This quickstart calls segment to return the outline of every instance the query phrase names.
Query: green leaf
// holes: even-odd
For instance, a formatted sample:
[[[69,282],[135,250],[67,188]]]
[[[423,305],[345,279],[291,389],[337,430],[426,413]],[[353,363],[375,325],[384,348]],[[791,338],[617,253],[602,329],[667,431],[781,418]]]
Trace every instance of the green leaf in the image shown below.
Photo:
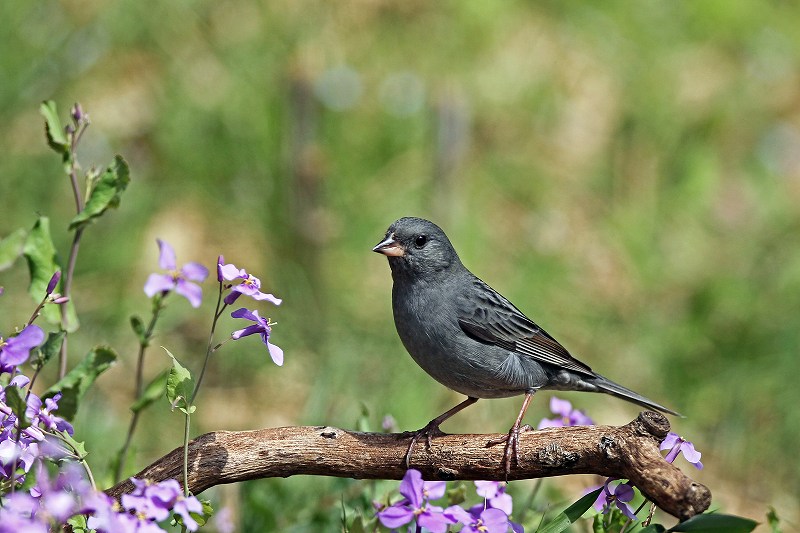
[[[189,371],[181,365],[172,353],[167,349],[162,347],[172,359],[173,365],[168,374],[166,385],[166,395],[169,402],[173,409],[176,407],[185,413],[189,414],[195,411],[195,407],[188,404],[194,390],[194,382]]]
[[[77,514],[70,517],[67,521],[67,525],[71,526],[71,530],[75,533],[83,533],[89,531],[87,527],[87,515]]]
[[[25,412],[27,406],[25,398],[25,393],[19,386],[10,385],[5,388],[5,403],[10,407],[14,414],[18,419],[20,429],[25,429],[31,426],[31,422],[27,417]]]
[[[23,248],[23,253],[27,261],[31,280],[28,290],[30,294],[37,303],[44,298],[47,286],[51,278],[56,271],[61,270],[55,248],[51,236],[48,217],[40,217],[29,232]],[[79,324],[73,303],[69,300],[64,306],[66,317],[63,327],[68,332],[73,332],[78,328]],[[42,311],[42,316],[50,323],[58,325],[61,321],[61,305],[45,305]]]
[[[66,431],[59,432],[60,438],[66,442],[72,449],[77,456],[78,456],[79,460],[83,460],[88,454],[85,448],[85,443],[77,441]]]
[[[639,533],[663,533],[667,530],[662,525],[658,524],[652,524],[640,530],[639,529]]]
[[[43,345],[37,349],[39,353],[39,359],[37,362],[40,368],[46,365],[53,357],[59,353],[63,340],[66,335],[66,331],[60,330],[58,331],[49,333],[47,339]]]
[[[721,532],[730,533],[747,533],[754,530],[757,526],[758,522],[746,518],[730,515],[711,513],[697,515],[677,525],[667,531],[674,532],[717,533]]]
[[[146,330],[143,322],[141,318],[137,315],[132,315],[130,318],[130,322],[131,326],[139,341],[142,346],[148,346],[148,340],[146,337]]]
[[[570,525],[576,521],[594,504],[603,488],[602,487],[587,494],[571,505],[564,511],[553,518],[549,523],[545,524],[536,531],[542,533],[558,533],[566,530]]]
[[[163,396],[166,389],[168,371],[166,370],[158,374],[144,389],[141,396],[135,401],[131,407],[131,410],[135,413],[143,410]]]
[[[62,154],[66,154],[69,149],[69,144],[64,130],[59,119],[55,102],[51,100],[43,102],[40,107],[40,112],[45,120],[46,133],[48,144],[55,152]]]
[[[115,208],[119,205],[122,192],[126,189],[130,181],[128,164],[122,156],[116,155],[113,161],[99,177],[92,188],[90,195],[83,210],[72,219],[68,228],[72,230],[84,226],[101,215],[110,207]]]
[[[0,271],[6,270],[11,267],[18,257],[22,255],[27,233],[22,227],[0,241]]]
[[[74,417],[80,401],[98,376],[110,367],[117,359],[116,351],[107,346],[95,346],[86,356],[82,362],[71,370],[67,375],[52,386],[42,395],[42,399],[51,397],[61,391],[62,395],[57,412],[59,416],[71,421]]]

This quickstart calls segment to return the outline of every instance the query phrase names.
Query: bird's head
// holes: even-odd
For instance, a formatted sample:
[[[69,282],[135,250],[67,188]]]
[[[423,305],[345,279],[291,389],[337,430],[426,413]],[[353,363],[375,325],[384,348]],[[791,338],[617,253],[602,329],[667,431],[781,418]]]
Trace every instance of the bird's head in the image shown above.
[[[387,256],[393,275],[414,274],[418,276],[428,276],[447,270],[456,265],[461,264],[457,254],[444,232],[435,224],[425,219],[410,217],[405,217],[396,221],[389,227],[383,240],[374,247],[373,251]]]

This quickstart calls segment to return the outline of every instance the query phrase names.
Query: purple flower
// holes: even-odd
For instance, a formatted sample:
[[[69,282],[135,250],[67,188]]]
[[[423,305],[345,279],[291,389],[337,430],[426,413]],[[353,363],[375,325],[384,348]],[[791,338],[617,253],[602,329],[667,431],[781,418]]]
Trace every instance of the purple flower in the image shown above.
[[[674,432],[670,432],[661,444],[659,449],[669,451],[665,458],[667,462],[672,463],[678,455],[682,453],[685,459],[699,470],[703,470],[703,465],[700,460],[702,454],[695,450],[693,443],[683,438]]]
[[[208,270],[198,263],[192,262],[185,264],[181,269],[177,270],[175,253],[172,247],[164,241],[156,239],[160,249],[159,264],[162,269],[167,270],[168,274],[151,274],[144,287],[144,292],[149,298],[158,293],[165,294],[173,290],[187,299],[194,308],[199,307],[202,297],[202,289],[195,282],[202,282],[208,275]]]
[[[51,398],[47,398],[43,401],[35,393],[30,393],[27,401],[26,416],[31,420],[33,425],[42,427],[47,430],[64,431],[73,436],[74,432],[72,425],[64,419],[53,414],[58,408],[58,402],[63,394],[59,392]]]
[[[28,325],[16,336],[6,339],[0,338],[0,372],[10,372],[12,367],[18,366],[24,363],[29,358],[31,349],[39,345],[44,341],[45,335],[43,331],[39,326],[33,325]]]
[[[406,472],[398,490],[404,499],[379,511],[377,515],[380,522],[386,527],[393,529],[398,528],[415,520],[418,525],[427,529],[434,533],[444,533],[454,520],[445,516],[441,507],[428,505],[427,500],[441,498],[444,494],[446,482],[423,482],[420,471],[411,469]]]
[[[594,505],[595,508],[605,514],[609,513],[614,505],[626,516],[632,520],[638,520],[631,507],[627,503],[633,499],[634,495],[633,487],[628,482],[618,484],[612,489],[609,484],[618,478],[608,478],[604,484],[603,490],[599,495]]]
[[[280,305],[282,300],[269,293],[264,293],[260,291],[261,285],[260,279],[247,273],[245,269],[238,269],[234,264],[223,264],[224,258],[219,255],[217,267],[217,276],[220,283],[224,280],[235,282],[229,286],[232,292],[225,297],[224,302],[229,305],[235,302],[239,296],[244,295],[248,296],[258,301],[265,300],[269,301],[275,305]]]
[[[468,511],[457,505],[446,508],[444,515],[457,523],[463,524],[462,533],[507,533],[510,525],[507,514],[500,509],[494,508],[485,508],[481,505],[475,506]]]
[[[172,512],[181,516],[183,523],[189,531],[196,531],[200,526],[189,513],[202,514],[202,504],[193,496],[185,497],[178,482],[172,479],[153,484],[145,480],[139,480],[135,478],[130,478],[135,487],[132,493],[123,495],[121,499],[122,506],[129,511],[134,511],[139,518],[157,521],[162,521],[168,518]],[[142,531],[141,526],[136,531]],[[152,531],[161,531],[159,528]]]
[[[275,345],[271,344],[269,341],[272,323],[267,319],[260,317],[257,310],[251,311],[245,308],[241,308],[231,313],[232,318],[242,318],[256,322],[256,323],[240,330],[235,331],[230,335],[235,341],[243,337],[258,333],[261,335],[262,340],[267,347],[273,362],[279,366],[283,365],[283,350]]]
[[[551,397],[550,404],[550,409],[552,413],[559,415],[559,417],[551,419],[542,419],[538,426],[538,429],[550,427],[564,427],[586,425],[594,425],[593,421],[581,411],[574,409],[569,401],[559,399],[555,397]]]
[[[501,510],[508,516],[512,513],[513,502],[511,496],[505,493],[506,487],[505,483],[493,481],[475,481],[476,491],[478,495],[486,499],[488,507]]]
[[[214,515],[213,519],[216,530],[220,533],[234,533],[236,527],[233,515],[233,510],[229,507],[221,507]]]

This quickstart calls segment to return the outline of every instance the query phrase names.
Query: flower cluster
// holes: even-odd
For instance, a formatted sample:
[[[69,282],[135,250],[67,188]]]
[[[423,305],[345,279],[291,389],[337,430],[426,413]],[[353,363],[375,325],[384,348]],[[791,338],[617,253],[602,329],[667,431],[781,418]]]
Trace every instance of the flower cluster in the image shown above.
[[[555,397],[551,397],[550,404],[550,409],[552,413],[559,416],[551,419],[542,419],[536,429],[541,429],[551,427],[565,427],[587,425],[594,425],[593,420],[583,413],[583,412],[573,408],[570,402],[566,400],[562,400]]]
[[[413,522],[419,527],[435,533],[445,533],[451,525],[462,524],[460,531],[467,533],[507,533],[510,529],[516,533],[524,532],[521,526],[508,520],[513,506],[511,497],[505,493],[505,485],[499,482],[485,481],[475,481],[477,493],[485,499],[484,503],[465,509],[458,505],[453,505],[446,508],[429,504],[430,501],[443,498],[447,484],[443,481],[429,482],[424,481],[420,472],[414,469],[408,469],[400,485],[399,492],[404,498],[389,506],[380,506],[377,516],[382,525],[393,530]]]
[[[245,295],[257,301],[265,300],[275,305],[280,305],[282,300],[269,293],[261,293],[261,283],[260,279],[248,273],[245,269],[237,267],[233,264],[225,264],[223,256],[219,256],[217,266],[217,278],[220,284],[221,290],[229,290],[223,301],[226,306],[234,303],[240,296]],[[254,334],[259,334],[274,363],[280,367],[283,363],[283,350],[270,342],[271,329],[274,324],[270,319],[261,317],[257,310],[252,310],[245,308],[239,308],[231,313],[232,318],[241,318],[254,322],[245,328],[234,331],[231,335],[233,341]]]
[[[200,264],[191,261],[178,269],[174,250],[170,244],[157,238],[159,249],[159,266],[168,272],[162,274],[154,273],[149,276],[144,288],[145,294],[151,298],[158,295],[162,297],[174,292],[186,298],[194,308],[199,307],[202,300],[202,290],[198,283],[204,281],[208,275],[208,270]],[[217,280],[220,285],[220,296],[228,290],[222,301],[222,308],[218,307],[215,313],[215,323],[224,308],[234,303],[243,295],[258,301],[266,301],[279,306],[283,301],[270,293],[261,292],[261,279],[232,264],[226,264],[223,256],[219,256],[217,263]],[[273,361],[280,367],[283,363],[283,350],[269,341],[274,323],[270,319],[261,317],[258,311],[245,308],[239,308],[231,313],[232,318],[241,318],[255,323],[233,332],[230,338],[236,340],[254,334],[259,334]]]

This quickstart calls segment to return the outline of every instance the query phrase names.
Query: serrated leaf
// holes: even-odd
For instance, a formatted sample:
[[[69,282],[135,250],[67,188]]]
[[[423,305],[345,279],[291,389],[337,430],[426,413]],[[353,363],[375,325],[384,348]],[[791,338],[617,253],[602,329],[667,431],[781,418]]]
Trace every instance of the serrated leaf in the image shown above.
[[[98,376],[114,364],[117,358],[116,352],[108,346],[96,346],[86,356],[82,362],[71,370],[67,375],[52,386],[42,395],[43,399],[55,396],[59,392],[63,393],[58,405],[57,414],[67,420],[72,420],[76,414],[80,401]]]
[[[144,409],[162,397],[165,393],[168,374],[168,370],[165,370],[160,373],[146,386],[141,395],[133,404],[130,409],[135,413]]]
[[[131,326],[139,341],[141,345],[147,346],[146,331],[144,324],[141,318],[137,315],[132,315],[130,318],[130,322]]]
[[[69,144],[57,112],[57,107],[54,101],[44,101],[40,106],[40,112],[45,120],[46,133],[48,144],[53,150],[62,155],[67,153],[69,149]]]
[[[63,340],[66,335],[66,331],[61,330],[49,333],[47,339],[42,346],[38,348],[39,358],[38,364],[42,367],[48,363],[53,357],[59,353]]]
[[[25,412],[27,407],[27,404],[25,400],[25,394],[20,387],[12,385],[5,388],[5,403],[9,406],[16,417],[17,417],[20,429],[25,429],[31,426],[31,422],[27,417]]]
[[[602,487],[585,495],[553,518],[549,523],[545,524],[536,531],[542,533],[559,533],[566,530],[570,525],[576,521],[594,504],[603,488]]]
[[[11,267],[18,257],[23,254],[23,249],[27,234],[25,229],[21,228],[0,240],[0,271],[6,270]]]
[[[166,385],[166,395],[170,405],[174,408],[176,407],[185,413],[189,414],[195,411],[193,406],[188,405],[194,390],[194,381],[189,370],[182,366],[171,352],[167,349],[162,347],[172,359],[173,365],[168,374]]]
[[[747,533],[752,531],[759,525],[756,521],[738,516],[712,513],[699,514],[677,525],[667,531],[674,532],[715,533],[725,532],[726,533]]]
[[[59,263],[55,247],[52,241],[48,217],[40,217],[28,234],[23,247],[23,253],[27,261],[31,280],[28,291],[36,302],[40,302],[45,295],[48,283],[55,272],[62,270]],[[66,317],[63,327],[68,332],[73,332],[78,329],[79,324],[73,302],[69,301],[64,305]],[[51,324],[61,324],[61,305],[45,305],[41,314]]]
[[[130,181],[129,168],[127,163],[122,156],[116,155],[113,161],[96,181],[83,210],[74,217],[70,223],[69,230],[84,226],[96,218],[101,216],[108,208],[115,208],[119,205],[122,192],[126,189]]]

